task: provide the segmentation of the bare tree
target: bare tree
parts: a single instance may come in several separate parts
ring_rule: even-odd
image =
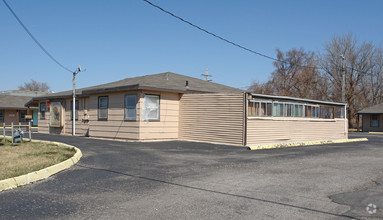
[[[345,85],[345,102],[349,104],[348,112],[349,126],[353,127],[357,112],[363,108],[377,103],[381,101],[382,93],[382,61],[382,49],[376,47],[370,42],[363,42],[359,45],[356,37],[349,33],[343,36],[339,36],[335,37],[325,45],[324,53],[321,57],[321,65],[323,69],[323,73],[326,77],[329,83],[329,89],[328,91],[329,99],[335,101],[341,101],[342,75],[342,71],[343,61],[341,55],[345,56]]]
[[[48,92],[50,91],[50,87],[47,83],[43,82],[38,82],[32,79],[31,80],[30,82],[26,82],[22,85],[18,86],[19,89],[25,91],[33,91]]]
[[[268,82],[261,84],[254,82],[249,88],[250,91],[259,92],[276,95],[299,97],[299,98],[322,99],[326,99],[326,84],[325,80],[321,75],[317,68],[317,63],[314,52],[306,52],[302,49],[294,49],[290,50],[285,53],[278,49],[277,50],[277,59],[283,62],[273,62],[275,69],[271,74],[271,78]]]
[[[325,44],[324,53],[316,55],[312,52],[306,52],[302,49],[298,50],[294,49],[290,50],[284,53],[277,48],[277,59],[283,62],[274,62],[275,69],[271,74],[270,80],[265,83],[254,82],[249,88],[250,91],[268,94],[289,96],[339,102],[341,101],[342,85],[343,55],[345,58],[345,101],[348,105],[348,114],[349,126],[353,127],[355,124],[357,112],[366,107],[383,102],[383,48],[375,46],[370,42],[366,42],[358,43],[356,38],[350,33],[343,36],[339,36],[335,37]]]
[[[257,81],[253,81],[251,85],[248,89],[248,91],[259,94],[263,94],[274,95],[272,86],[270,85],[270,81],[265,83],[261,83]]]

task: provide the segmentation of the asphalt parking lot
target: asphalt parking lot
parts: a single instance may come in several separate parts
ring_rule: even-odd
[[[350,138],[367,137],[370,142],[363,142],[253,151],[249,151],[244,148],[210,144],[174,141],[174,142],[141,143],[100,140],[79,137],[33,134],[33,138],[57,141],[74,145],[82,150],[83,157],[78,164],[69,169],[40,182],[0,193],[0,219],[198,219],[359,219],[383,218],[383,135],[359,133],[351,133]]]

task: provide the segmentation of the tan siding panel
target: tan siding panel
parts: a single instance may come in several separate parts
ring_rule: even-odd
[[[243,117],[244,113],[243,94],[240,93],[236,94],[186,94],[182,96],[180,108],[180,138],[185,140],[211,142],[238,145],[243,145]]]
[[[344,119],[330,120],[323,119],[313,120],[300,120],[298,119],[294,120],[272,119],[269,120],[252,118],[247,121],[247,145],[266,144],[289,142],[314,141],[323,140],[343,139],[348,137],[344,132]]]
[[[139,132],[139,122],[129,121],[124,121],[124,98],[126,93],[110,93],[112,94],[103,94],[91,95],[88,102],[89,130],[89,136],[93,137],[97,137],[117,139],[130,139],[139,140],[138,130]],[[98,121],[98,97],[106,95],[109,97],[108,120],[106,121]],[[138,94],[136,93],[128,93],[131,94]]]
[[[163,92],[161,93],[156,93],[160,95],[160,121],[140,121],[140,140],[146,140],[177,139],[179,130],[179,101],[180,97],[178,93],[173,93]],[[144,98],[143,93],[139,100],[140,112],[142,114],[142,109]],[[151,94],[150,92],[147,94]]]
[[[109,138],[114,139],[129,139],[138,140],[138,133],[134,133],[130,132],[127,133],[123,132],[119,132],[117,133],[113,131],[90,131],[90,133],[89,135],[93,137]]]

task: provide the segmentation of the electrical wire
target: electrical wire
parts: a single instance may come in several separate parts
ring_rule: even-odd
[[[145,2],[154,7],[171,16],[193,27],[210,35],[225,42],[242,49],[252,53],[263,57],[274,61],[291,65],[291,63],[269,56],[253,50],[241,45],[222,37],[199,26],[192,23],[180,17],[169,11],[168,11],[161,7],[153,3],[148,0],[142,0]],[[325,70],[325,68],[323,67],[314,66],[296,65],[297,66],[305,68],[309,68],[321,70]],[[357,70],[351,67],[345,67],[348,69],[359,72],[360,73],[367,74],[367,72]]]
[[[143,1],[156,8],[164,12],[177,19],[181,21],[210,35],[223,41],[232,45],[240,48],[247,51],[266,58],[269,59],[279,62],[286,62],[272,57],[253,50],[246,47],[240,45],[234,42],[224,38],[207,30],[196,25],[176,15],[171,12],[166,10],[159,6],[147,0],[143,0]]]
[[[32,34],[19,18],[16,14],[8,4],[6,1],[7,0],[3,0],[3,1],[6,6],[16,19],[23,28],[32,39],[40,48],[48,57],[61,67],[67,71],[72,73],[75,72],[71,70],[63,65],[48,52],[42,45]]]

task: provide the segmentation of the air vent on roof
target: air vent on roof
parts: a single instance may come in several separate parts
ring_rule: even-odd
[[[186,81],[185,86],[187,88],[189,88],[189,83],[190,82]]]

